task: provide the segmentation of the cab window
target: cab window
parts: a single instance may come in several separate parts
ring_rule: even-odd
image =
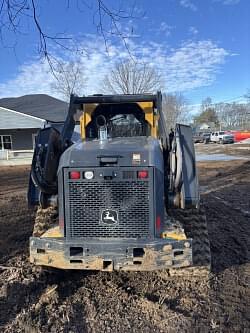
[[[146,136],[150,136],[150,124],[146,121],[144,111],[135,103],[125,103],[123,104],[102,104],[98,106],[92,115],[92,119],[90,123],[86,126],[86,138],[90,139],[94,139],[98,137],[98,131],[99,127],[98,123],[98,119],[102,118],[107,129],[108,138],[121,137]]]

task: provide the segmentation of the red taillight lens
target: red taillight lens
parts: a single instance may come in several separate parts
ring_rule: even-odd
[[[146,170],[141,170],[140,172],[139,170],[137,174],[139,179],[143,179],[148,178],[148,171]]]
[[[80,176],[81,178],[80,172],[76,171],[71,171],[70,174],[70,179],[80,179]]]
[[[59,225],[60,229],[63,229],[64,227],[64,219],[63,218],[59,218]]]
[[[161,217],[159,216],[157,216],[156,221],[156,230],[159,232],[161,228]]]

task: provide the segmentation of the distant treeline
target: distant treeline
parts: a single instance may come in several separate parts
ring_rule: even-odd
[[[250,129],[250,103],[246,104],[232,103],[219,103],[214,105],[216,114],[218,118],[219,122],[220,122],[224,129]]]

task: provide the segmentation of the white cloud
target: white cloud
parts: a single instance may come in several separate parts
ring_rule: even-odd
[[[193,11],[197,11],[198,8],[197,7],[192,1],[188,0],[180,0],[180,5],[185,8],[189,9]]]
[[[51,90],[50,86],[53,81],[53,78],[50,72],[49,66],[47,62],[42,62],[38,60],[34,60],[33,62],[24,64],[20,67],[17,75],[14,79],[10,79],[10,80],[4,83],[0,83],[0,97],[15,96],[20,96],[25,94],[44,93],[50,94]]]
[[[165,90],[170,91],[186,91],[205,86],[211,85],[216,79],[217,75],[226,58],[230,53],[212,41],[208,40],[198,41],[187,41],[177,48],[168,50],[166,45],[154,42],[145,43],[143,42],[128,40],[128,45],[131,53],[138,59],[143,62],[147,62],[158,68],[165,80]],[[107,54],[103,40],[92,36],[88,36],[84,44],[84,48],[91,51],[87,54],[81,55],[80,61],[86,73],[88,80],[86,85],[85,94],[91,94],[100,92],[103,78],[107,74],[114,63],[120,60],[128,59],[129,55],[126,49],[121,45],[113,46],[109,48],[109,54]],[[0,83],[0,97],[17,96],[34,93],[46,93],[57,97],[51,87],[54,78],[50,72],[48,64],[35,59],[33,62],[22,65],[16,77],[6,82]],[[67,60],[73,60],[72,57]]]
[[[171,32],[174,28],[174,26],[172,26],[168,25],[165,21],[162,21],[158,27],[152,27],[148,30],[155,33],[157,34],[155,35],[159,35],[162,34],[166,36],[167,37],[169,37],[171,34]]]
[[[193,35],[197,35],[199,31],[198,30],[196,27],[192,26],[190,26],[189,29],[189,33]]]
[[[178,49],[172,52],[172,54],[167,58],[166,65],[167,70],[166,75],[166,86],[172,88],[169,90],[176,90],[185,91],[204,86],[210,85],[215,81],[220,65],[224,64],[225,58],[229,53],[224,49],[219,47],[211,41],[202,41],[194,42],[190,41],[190,42],[185,43]]]
[[[166,37],[170,36],[171,32],[171,31],[173,28],[173,27],[169,25],[165,22],[163,22],[165,21],[161,22],[159,29],[159,31],[165,34],[165,36],[168,36]]]

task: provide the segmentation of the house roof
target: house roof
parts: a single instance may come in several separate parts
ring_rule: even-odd
[[[68,104],[65,102],[45,94],[35,94],[31,95],[25,95],[20,97],[4,98],[0,99],[0,107],[15,111],[31,116],[53,122],[57,122],[64,121],[66,117],[68,109]]]

